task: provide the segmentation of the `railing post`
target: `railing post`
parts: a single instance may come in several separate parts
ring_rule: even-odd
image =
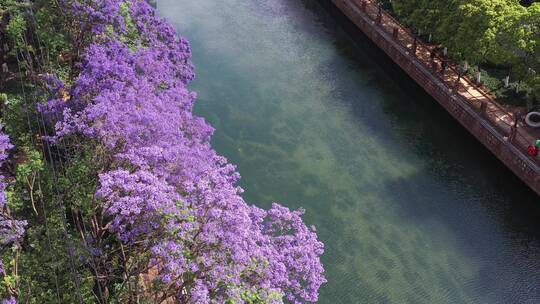
[[[480,84],[481,82],[481,72],[477,72],[475,80],[477,84]]]
[[[366,4],[367,4],[365,0],[361,2],[361,9],[364,11],[366,11]]]
[[[396,27],[394,27],[393,30],[393,35],[392,35],[395,40],[397,40],[398,36],[399,29]]]
[[[486,116],[487,112],[487,101],[483,100],[481,102],[480,110],[480,114],[484,117]]]
[[[517,127],[513,125],[514,126],[511,126],[510,132],[508,136],[508,140],[510,143],[514,143],[513,142],[516,136],[517,131]]]
[[[513,126],[516,127],[517,127],[522,118],[522,113],[519,111],[517,111],[513,113],[514,122]]]
[[[414,56],[416,56],[417,50],[417,37],[415,36],[414,35],[414,39],[412,47],[412,52]]]
[[[382,23],[382,8],[379,4],[378,8],[377,21],[378,24],[380,24]]]
[[[432,69],[434,73],[436,73],[438,68],[438,63],[434,60],[432,60],[431,63]]]
[[[458,76],[454,84],[454,90],[457,91],[459,90],[460,82],[462,74],[461,71],[458,71]]]

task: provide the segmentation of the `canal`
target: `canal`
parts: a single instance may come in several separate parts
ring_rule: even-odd
[[[364,37],[352,30],[344,19],[312,0],[159,0],[157,9],[192,43],[197,76],[191,87],[198,93],[197,114],[205,118],[217,129],[213,141],[216,150],[238,166],[246,201],[266,208],[274,201],[306,210],[305,221],[316,226],[325,247],[324,262],[328,282],[321,290],[319,303],[540,303],[540,199],[514,176],[414,83],[399,70]]]

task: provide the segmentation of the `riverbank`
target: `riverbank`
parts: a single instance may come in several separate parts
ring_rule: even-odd
[[[236,168],[214,150],[210,140],[215,129],[202,118],[192,114],[197,95],[187,87],[195,77],[190,42],[180,35],[143,0],[116,0],[105,2],[72,1],[51,2],[46,0],[23,4],[10,0],[9,5],[0,4],[0,33],[2,68],[0,83],[0,170],[7,178],[0,176],[0,238],[4,241],[0,254],[1,278],[5,288],[0,289],[0,302],[83,303],[172,302],[176,303],[283,302],[317,302],[320,286],[326,282],[320,258],[324,250],[312,225],[306,226],[302,220],[303,210],[291,210],[274,202],[265,210],[251,205],[239,195],[244,191],[237,185],[241,177]]]
[[[539,161],[537,157],[532,157],[527,154],[527,148],[539,136],[533,131],[520,124],[515,131],[512,127],[513,116],[508,113],[484,90],[480,87],[476,86],[467,78],[458,76],[455,66],[451,64],[443,71],[437,68],[442,63],[442,59],[437,57],[431,62],[430,55],[431,49],[413,37],[408,30],[383,11],[379,11],[377,6],[369,1],[351,0],[332,0],[335,6],[339,9],[361,29],[364,34],[368,37],[456,119],[500,160],[538,194],[540,194],[540,172]]]

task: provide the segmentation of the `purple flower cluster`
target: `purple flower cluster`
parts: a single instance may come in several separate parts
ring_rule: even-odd
[[[25,227],[28,223],[25,221],[17,220],[13,218],[7,204],[6,190],[7,184],[3,175],[0,175],[0,244],[3,248],[20,249],[20,244],[25,233]],[[7,135],[0,131],[0,167],[2,167],[8,156],[8,149],[14,148]],[[10,297],[1,301],[2,303],[15,304],[17,303],[15,297]],[[0,258],[0,275],[8,275],[2,260]],[[3,128],[0,124],[0,130]]]
[[[15,298],[13,297],[9,297],[11,298],[5,299],[1,302],[3,303],[1,304],[17,304],[17,302]]]
[[[13,146],[10,142],[9,138],[7,135],[0,131],[0,167],[4,164],[5,161],[8,157],[8,150],[9,150],[14,147]],[[5,206],[7,201],[6,198],[5,190],[6,188],[6,184],[4,180],[5,178],[4,176],[0,175],[0,207],[2,210]],[[2,124],[1,126],[0,124],[0,130],[3,128]]]
[[[81,1],[77,0],[72,1],[66,0],[62,0],[61,2],[71,13],[74,21],[82,21],[80,31],[90,31],[96,34],[100,34],[104,33],[108,25],[113,26],[120,30],[125,31],[124,25],[125,21],[120,13],[120,1],[116,0],[86,0]]]
[[[6,188],[7,186],[4,175],[0,175],[0,245],[5,246],[20,242],[25,232],[26,221],[21,221],[13,219],[7,206]],[[0,167],[3,165],[8,156],[7,151],[13,147],[8,136],[0,131]],[[0,124],[0,130],[3,128]]]
[[[222,303],[229,299],[242,304],[247,296],[254,295],[268,303],[282,303],[284,298],[294,303],[317,302],[319,288],[325,281],[320,257],[324,249],[314,230],[307,227],[301,219],[302,211],[292,211],[275,203],[268,211],[247,204],[241,197],[242,189],[235,185],[240,177],[235,168],[213,150],[209,142],[214,129],[202,119],[193,115],[192,110],[196,96],[185,87],[194,76],[189,43],[176,35],[175,31],[168,23],[156,16],[154,10],[143,0],[75,1],[65,2],[67,13],[78,18],[94,35],[85,52],[80,75],[70,89],[69,99],[53,98],[40,110],[59,118],[54,124],[58,141],[67,136],[85,136],[98,140],[114,158],[107,171],[100,174],[96,196],[110,221],[106,228],[129,248],[147,248],[150,255],[149,266],[157,270],[156,279],[165,293],[172,289],[171,297],[179,302],[202,303]],[[130,30],[137,30],[137,39],[125,37]],[[65,86],[57,81],[50,81],[56,89]]]

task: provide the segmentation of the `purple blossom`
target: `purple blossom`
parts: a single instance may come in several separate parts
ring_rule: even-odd
[[[6,190],[7,185],[4,176],[0,175],[0,244],[4,249],[11,248],[20,248],[20,244],[25,233],[25,227],[28,222],[14,219],[11,215],[7,205]],[[10,142],[9,137],[1,131],[4,126],[0,125],[0,168],[7,158],[9,149],[13,148],[13,146]],[[2,303],[11,304],[17,304],[15,297],[11,297],[3,300]],[[3,262],[0,258],[0,274],[4,274],[7,272],[4,268]]]
[[[72,19],[81,22],[81,30],[91,32],[97,35],[102,34],[105,32],[107,25],[113,25],[120,29],[123,29],[124,20],[120,14],[120,4],[124,1],[118,0],[63,0],[59,2],[63,4],[66,11],[72,14]]]
[[[93,36],[84,53],[80,74],[69,90],[69,100],[59,100],[58,91],[51,90],[52,99],[40,109],[46,113],[53,113],[57,140],[69,135],[90,137],[96,140],[113,155],[117,165],[100,175],[96,196],[107,217],[109,232],[117,236],[122,243],[132,246],[142,243],[150,249],[149,266],[158,270],[157,281],[174,292],[172,296],[179,302],[202,303],[221,303],[231,299],[241,304],[244,293],[255,293],[269,303],[281,303],[285,298],[294,303],[317,302],[319,288],[326,280],[320,258],[324,249],[314,230],[307,227],[300,218],[304,211],[292,211],[275,203],[268,212],[248,204],[240,196],[243,190],[236,185],[240,177],[235,167],[211,148],[210,139],[214,129],[202,119],[193,115],[192,111],[196,96],[186,86],[194,77],[189,43],[176,35],[174,28],[156,15],[153,9],[143,0],[121,1],[63,1],[67,12],[78,17],[83,28],[90,28]],[[137,29],[139,39],[128,44],[121,38],[127,27],[127,19]],[[122,15],[126,7],[130,16]]]
[[[4,126],[0,125],[0,165],[1,167],[6,159],[7,159],[8,155],[7,151],[12,148],[13,148],[13,146],[10,142],[9,137],[1,131],[3,127]],[[0,175],[0,209],[4,208],[6,204],[6,195],[5,190],[7,185],[6,185],[4,176]],[[0,221],[2,219],[1,215],[0,217]]]
[[[9,297],[11,298],[5,299],[1,302],[3,303],[1,304],[17,304],[17,302],[15,298],[13,297]]]
[[[14,220],[11,216],[8,208],[7,207],[6,189],[7,185],[4,176],[0,175],[0,244],[5,246],[14,243],[19,243],[25,232],[24,228],[28,223],[25,221]],[[1,167],[8,156],[8,150],[14,147],[10,142],[9,137],[0,131],[0,167]],[[0,130],[3,128],[0,124]]]

